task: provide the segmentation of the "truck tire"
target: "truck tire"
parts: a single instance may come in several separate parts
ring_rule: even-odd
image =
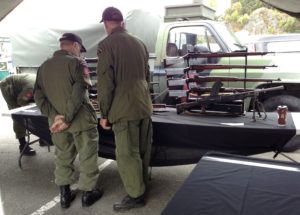
[[[277,95],[279,96],[274,96],[269,98],[263,102],[264,107],[266,112],[271,112],[276,111],[277,107],[280,105],[285,105],[288,107],[288,111],[295,112],[300,112],[300,99],[294,96],[288,95]]]

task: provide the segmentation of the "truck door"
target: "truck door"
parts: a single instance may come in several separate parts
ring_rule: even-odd
[[[225,52],[215,36],[207,26],[199,26],[193,25],[195,26],[188,26],[174,27],[169,31],[166,54],[166,57],[174,57],[183,56],[189,52],[212,53],[221,52]],[[228,63],[228,59],[216,58],[202,58],[192,62],[194,63],[201,64],[207,64]],[[228,70],[204,70],[202,71],[198,71],[200,75],[221,75],[223,76],[228,75]]]
[[[214,35],[207,26],[201,25],[191,25],[189,26],[181,26],[172,28],[169,32],[168,37],[166,49],[166,59],[170,59],[174,58],[176,60],[178,57],[183,56],[190,52],[207,53],[225,52]],[[169,95],[172,97],[178,97],[187,95],[184,90],[188,87],[181,86],[185,84],[185,82],[177,80],[180,78],[186,77],[187,74],[183,72],[179,74],[179,70],[178,69],[174,75],[175,76],[169,75],[167,71],[173,72],[175,70],[167,70],[173,68],[185,68],[192,65],[219,64],[228,64],[228,59],[224,58],[197,58],[195,59],[190,59],[187,61],[171,64],[173,65],[168,65],[168,69],[166,69],[167,77],[169,85],[168,86],[171,90]],[[228,76],[228,69],[220,69],[216,70],[212,69],[202,69],[204,70],[189,71],[189,77],[193,76],[193,74],[197,74],[201,76]],[[214,83],[204,83],[203,86],[210,86]],[[227,84],[223,83],[225,85]]]

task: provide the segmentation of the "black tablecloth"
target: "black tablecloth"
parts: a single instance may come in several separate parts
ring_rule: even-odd
[[[255,122],[252,121],[252,113],[248,113],[244,116],[204,115],[187,114],[177,115],[175,109],[170,109],[166,112],[156,113],[152,116],[153,124],[153,148],[152,165],[156,166],[165,165],[173,165],[193,163],[197,163],[203,154],[210,150],[213,150],[236,154],[247,155],[279,150],[297,133],[291,116],[289,113],[286,127],[277,127],[277,113],[269,113],[266,120],[259,119]],[[24,111],[20,111],[12,114],[12,117],[26,125],[31,132],[43,139],[51,141],[51,138],[46,117],[42,116],[37,107]],[[114,140],[112,131],[105,131],[98,126],[99,136],[99,156],[107,158],[114,158]]]
[[[284,162],[235,156],[217,153],[212,153],[202,157],[190,175],[179,189],[163,211],[161,215],[259,215],[300,215],[300,168],[299,164]]]
[[[222,150],[237,151],[242,154],[254,154],[265,149],[269,152],[271,147],[273,150],[280,149],[292,136],[296,135],[296,131],[293,120],[290,114],[288,114],[287,125],[284,127],[278,127],[277,122],[277,113],[269,113],[266,120],[259,119],[254,123],[252,119],[252,113],[248,113],[244,116],[216,115],[202,115],[192,114],[178,115],[172,111],[164,113],[157,114],[152,117],[154,125],[154,142],[160,145],[175,145],[187,147],[200,147],[204,149],[215,150]]]

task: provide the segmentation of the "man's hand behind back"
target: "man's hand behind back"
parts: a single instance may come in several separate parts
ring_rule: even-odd
[[[52,133],[57,133],[62,131],[68,128],[70,126],[64,122],[64,116],[62,115],[57,115],[54,120],[54,122],[50,127],[51,134]]]
[[[109,119],[100,119],[100,125],[103,129],[108,130],[112,129],[111,128],[111,126],[108,120]]]

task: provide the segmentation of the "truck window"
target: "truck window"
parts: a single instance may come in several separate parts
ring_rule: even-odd
[[[215,26],[215,28],[217,28],[220,35],[222,35],[222,37],[225,43],[228,47],[230,52],[237,51],[244,51],[246,47],[241,44],[241,43],[233,32],[226,27],[227,26],[222,23],[217,23],[216,21]]]
[[[213,34],[204,26],[188,26],[186,27],[180,27],[172,28],[169,33],[168,39],[167,52],[167,56],[182,56],[190,52],[218,52],[222,51],[221,47],[216,40]]]

